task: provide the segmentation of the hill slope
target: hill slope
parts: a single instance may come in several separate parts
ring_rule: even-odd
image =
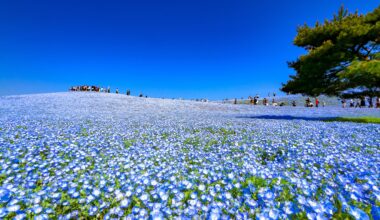
[[[128,217],[132,219],[192,218],[201,219],[256,218],[289,219],[293,217],[306,218],[305,209],[314,217],[331,219],[337,216],[357,216],[361,219],[376,218],[377,207],[365,204],[378,204],[380,181],[380,125],[343,122],[322,122],[319,118],[337,115],[379,115],[378,109],[360,109],[285,107],[272,107],[226,104],[130,97],[124,95],[91,93],[58,93],[0,97],[0,218],[9,219],[37,218],[42,219],[103,219]],[[349,209],[341,210],[337,198],[350,204]],[[358,193],[352,194],[346,189],[355,189]]]

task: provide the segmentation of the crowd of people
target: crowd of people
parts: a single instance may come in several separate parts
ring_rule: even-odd
[[[374,108],[372,107],[379,108],[380,108],[380,97],[375,98],[375,103],[372,98],[367,97],[363,97],[359,99],[351,99],[347,101],[346,99],[341,99],[342,107],[346,108],[348,103],[348,107],[362,108],[365,107]],[[259,95],[253,96],[255,97],[249,96],[248,95],[248,100],[249,104],[254,105],[259,105],[259,101],[260,102],[265,106],[270,106],[268,105],[277,106],[283,106],[287,104],[283,101],[277,102],[275,98],[275,93],[274,93],[272,98],[268,97],[264,97],[261,101]],[[325,101],[320,101],[318,97],[313,98],[313,100],[309,97],[305,98],[305,102],[304,106],[307,107],[323,107],[327,106]],[[240,102],[236,97],[233,102],[233,104],[243,103],[247,103],[242,97]],[[297,104],[298,103],[294,100],[288,104],[296,108]],[[224,102],[228,102],[228,99],[225,99]]]
[[[353,108],[361,108],[365,107],[374,108],[372,107],[380,108],[380,97],[376,97],[375,102],[375,106],[373,103],[373,98],[371,97],[362,97],[358,99],[351,99],[350,98],[348,107]],[[347,101],[346,99],[342,99],[341,101],[343,109],[347,107]]]
[[[259,98],[260,98],[258,94],[255,94],[257,95],[253,97],[249,96],[248,99],[250,100],[250,104],[254,105],[258,105],[259,103]],[[286,104],[283,102],[278,103],[275,99],[276,93],[273,93],[273,97],[271,103],[271,105],[276,106],[282,106]],[[270,94],[268,94],[268,100],[265,96],[265,98],[263,98],[262,103],[264,106],[268,106],[270,105],[270,101],[269,100]],[[237,104],[237,99],[235,99],[235,104]]]
[[[102,88],[95,86],[81,85],[83,86],[74,86],[70,87],[69,91],[89,91],[100,92]]]
[[[276,94],[277,93],[273,93],[273,97],[270,101],[270,98],[271,94],[268,94],[268,98],[266,98],[266,97],[262,99],[262,104],[265,106],[270,106],[268,105],[277,106],[282,106],[286,105],[285,102],[277,102],[275,98]],[[248,96],[249,103],[253,105],[259,105],[260,96],[257,93],[254,97],[250,96]],[[238,100],[236,97],[233,102],[234,104],[238,104]],[[225,103],[228,103],[228,99],[226,99],[222,101]],[[245,102],[242,97],[241,99],[242,99],[241,103],[243,103]]]
[[[376,108],[380,108],[380,97],[376,97],[374,106],[373,98],[367,97],[362,97],[358,99],[349,99],[348,103],[348,107],[353,108],[360,108],[367,107],[371,108],[375,107]],[[70,87],[69,91],[81,91],[96,92],[111,93],[110,87],[103,87],[83,85],[81,86],[74,86]],[[268,94],[268,98],[263,98],[262,103],[265,107],[270,105],[275,106],[282,106],[286,105],[285,102],[277,102],[275,98],[277,93],[273,93],[273,97],[270,104],[270,98],[271,94]],[[319,107],[321,104],[324,108],[326,105],[325,101],[320,102],[319,98],[314,98],[314,103],[308,96],[305,100],[305,107]],[[250,104],[254,105],[258,105],[260,97],[257,93],[254,97],[249,96],[248,99]],[[342,107],[345,108],[347,107],[347,99],[341,99]],[[130,89],[126,89],[126,95],[128,96],[132,95]],[[291,103],[291,106],[295,107],[298,105],[294,99]],[[236,97],[233,102],[234,104],[238,104],[238,100]],[[119,94],[119,90],[117,87],[114,93]],[[138,97],[147,97],[149,96],[144,96],[141,92]]]
[[[320,103],[319,99],[317,98],[315,98],[314,103],[313,103],[309,97],[305,100],[305,107],[319,107]],[[326,104],[323,100],[322,105],[323,108],[324,106],[325,108]],[[292,102],[294,102],[293,106],[297,106],[295,104],[295,101]]]
[[[104,87],[90,86],[84,85],[82,86],[74,86],[70,87],[69,91],[77,91],[94,92],[111,93],[111,91],[110,87]],[[129,96],[131,95],[131,93],[130,89],[127,89],[126,91],[126,95]],[[115,93],[118,94],[120,93],[118,88],[116,88]],[[145,96],[141,93],[140,92],[139,97],[143,97]],[[145,95],[146,99],[148,96]]]

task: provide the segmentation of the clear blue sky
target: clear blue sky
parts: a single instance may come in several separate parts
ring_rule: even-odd
[[[208,1],[204,0],[166,0],[100,1],[60,0],[34,1],[1,0],[0,5],[0,95],[66,91],[70,85],[89,84],[119,88],[123,94],[128,87],[135,96],[140,92],[155,97],[176,97],[191,98],[204,97],[212,99],[232,98],[278,91],[281,82],[285,82],[293,71],[287,67],[286,61],[293,60],[304,51],[292,45],[292,41],[296,34],[296,26],[305,23],[314,24],[317,20],[321,21],[332,16],[343,3],[351,12],[357,9],[361,14],[372,10],[379,5],[378,0],[289,0]]]

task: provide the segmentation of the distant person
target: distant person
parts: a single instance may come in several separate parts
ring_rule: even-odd
[[[310,107],[310,103],[311,103],[309,96],[305,101],[305,105],[306,107]]]
[[[139,97],[143,97],[143,95],[144,94],[140,93]]]
[[[294,99],[292,102],[292,106],[295,107],[296,107],[296,101]]]
[[[368,97],[369,108],[372,108],[373,106],[373,102],[372,97]]]
[[[274,98],[272,100],[272,104],[273,106],[277,106],[277,104]]]
[[[263,101],[263,105],[266,106],[268,105],[268,102],[267,98],[264,98]]]
[[[318,109],[319,103],[319,102],[318,98],[315,98],[315,105]]]
[[[249,99],[249,103],[252,105],[254,105],[254,97],[253,99],[250,95],[248,98]]]
[[[324,100],[322,103],[322,107],[325,107],[326,106],[326,102]]]
[[[353,99],[350,99],[350,103],[349,107],[354,107],[354,103]]]
[[[376,100],[376,108],[380,108],[380,97],[377,97]]]
[[[360,99],[356,99],[355,104],[355,108],[361,107],[360,106]]]
[[[237,104],[237,98],[234,99],[234,104]]]
[[[366,103],[365,104],[365,99],[366,98],[362,97],[360,99],[360,107],[365,107]]]
[[[344,99],[341,100],[342,106],[344,109],[346,106],[346,100]]]
[[[130,96],[131,93],[129,89],[128,89],[126,93],[127,96]]]
[[[117,93],[115,94],[119,94],[119,91],[117,87],[115,92]]]

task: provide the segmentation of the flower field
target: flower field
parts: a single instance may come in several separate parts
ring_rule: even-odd
[[[345,219],[380,219],[380,125],[345,122],[326,122],[321,119],[340,116],[380,116],[379,109],[344,109],[336,107],[315,108],[250,106],[163,99],[129,97],[124,95],[78,92],[0,97],[0,218],[9,219],[93,219],[179,219]]]

